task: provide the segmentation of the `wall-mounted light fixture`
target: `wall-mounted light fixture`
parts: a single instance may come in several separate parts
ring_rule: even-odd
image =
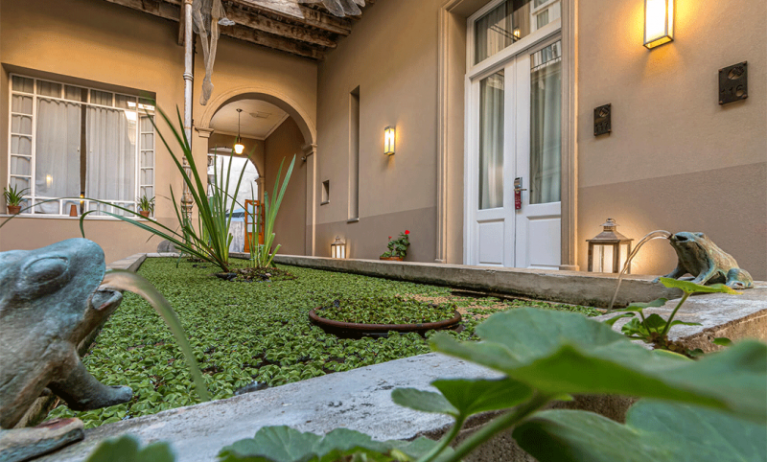
[[[670,42],[674,40],[674,8],[675,0],[645,0],[644,46],[651,49]]]
[[[331,257],[335,259],[346,259],[346,242],[341,239],[340,237],[336,237],[335,241],[331,245]]]
[[[395,128],[390,126],[385,129],[385,146],[384,148],[385,154],[390,156],[395,154],[395,146],[396,132]]]
[[[618,225],[612,218],[608,218],[606,223],[602,224],[604,231],[592,239],[588,240],[588,271],[602,273],[620,273],[627,259],[631,252],[631,243],[633,240],[626,237],[616,231]],[[627,270],[627,274],[630,274],[630,266]]]
[[[235,153],[239,155],[243,153],[245,148],[241,141],[240,131],[241,125],[240,127],[241,121],[241,115],[242,109],[238,108],[237,110],[238,114],[238,133],[235,145],[234,144],[234,149]]]

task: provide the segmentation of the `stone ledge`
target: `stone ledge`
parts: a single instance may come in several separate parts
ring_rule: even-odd
[[[397,262],[373,260],[344,260],[316,257],[278,255],[274,258],[276,263],[330,271],[345,272],[412,282],[461,288],[508,295],[519,295],[534,298],[541,298],[541,294],[545,294],[544,300],[607,308],[617,285],[617,276],[606,274],[566,271],[508,268],[484,267],[435,263]],[[628,275],[623,281],[616,306],[625,306],[630,302],[646,302],[662,297],[671,299],[681,297],[681,291],[666,288],[659,284],[652,284],[654,277]],[[232,254],[238,258],[248,254]]]

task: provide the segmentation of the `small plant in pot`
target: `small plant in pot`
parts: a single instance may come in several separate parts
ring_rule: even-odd
[[[143,218],[148,218],[154,210],[155,202],[155,198],[148,199],[146,195],[138,200],[138,205],[140,209],[139,213]]]
[[[29,190],[25,189],[19,191],[17,187],[9,187],[4,188],[3,196],[7,204],[8,212],[9,214],[14,215],[19,214],[21,210],[21,203],[23,199],[24,194]]]
[[[402,233],[396,239],[392,239],[392,236],[389,236],[389,242],[387,246],[389,250],[380,256],[381,260],[403,261],[407,254],[410,244],[409,237],[410,231],[407,230]]]

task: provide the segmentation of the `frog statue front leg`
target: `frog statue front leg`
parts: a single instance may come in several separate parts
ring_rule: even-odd
[[[739,267],[735,259],[720,248],[703,233],[680,232],[671,236],[669,240],[678,257],[678,265],[672,272],[664,277],[678,279],[687,274],[694,276],[692,282],[700,285],[721,283],[737,290],[747,289],[753,287],[753,279],[747,271]]]

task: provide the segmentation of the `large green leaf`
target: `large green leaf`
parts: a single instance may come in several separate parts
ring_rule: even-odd
[[[507,378],[501,379],[466,379],[438,380],[432,383],[444,396],[447,400],[465,416],[470,416],[478,413],[511,408],[530,398],[533,393],[533,389],[518,381]]]
[[[420,457],[436,446],[436,442],[423,438],[410,442],[395,441],[381,442],[373,440],[370,436],[347,429],[335,429],[324,437],[311,433],[303,433],[288,427],[266,427],[259,430],[254,438],[242,440],[222,449],[218,456],[220,462],[333,462],[354,455],[364,455],[369,462],[411,461]]]
[[[642,400],[630,409],[624,425],[590,412],[566,410],[552,410],[540,412],[514,430],[513,436],[521,447],[541,462],[741,462],[767,461],[767,429],[764,425],[741,419],[710,409],[681,404]]]
[[[138,440],[130,436],[123,436],[118,439],[108,440],[103,442],[91,453],[86,462],[175,462],[175,456],[167,443],[154,443],[140,449]]]
[[[735,295],[739,295],[743,293],[734,290],[726,285],[722,284],[703,285],[697,284],[691,281],[680,280],[669,278],[660,278],[660,282],[667,288],[677,288],[688,294],[699,293],[723,293]]]
[[[549,395],[599,393],[647,397],[702,404],[741,413],[759,419],[767,419],[767,346],[756,342],[745,341],[725,351],[694,362],[680,356],[651,351],[632,343],[624,336],[613,331],[610,327],[577,314],[530,309],[520,309],[493,315],[475,331],[486,342],[461,344],[444,334],[432,337],[432,345],[438,351],[472,361],[503,372],[512,378]]]
[[[401,406],[406,407],[423,412],[445,414],[455,416],[460,415],[460,410],[453,406],[442,394],[420,390],[412,388],[398,388],[393,391],[391,395],[393,402]]]

